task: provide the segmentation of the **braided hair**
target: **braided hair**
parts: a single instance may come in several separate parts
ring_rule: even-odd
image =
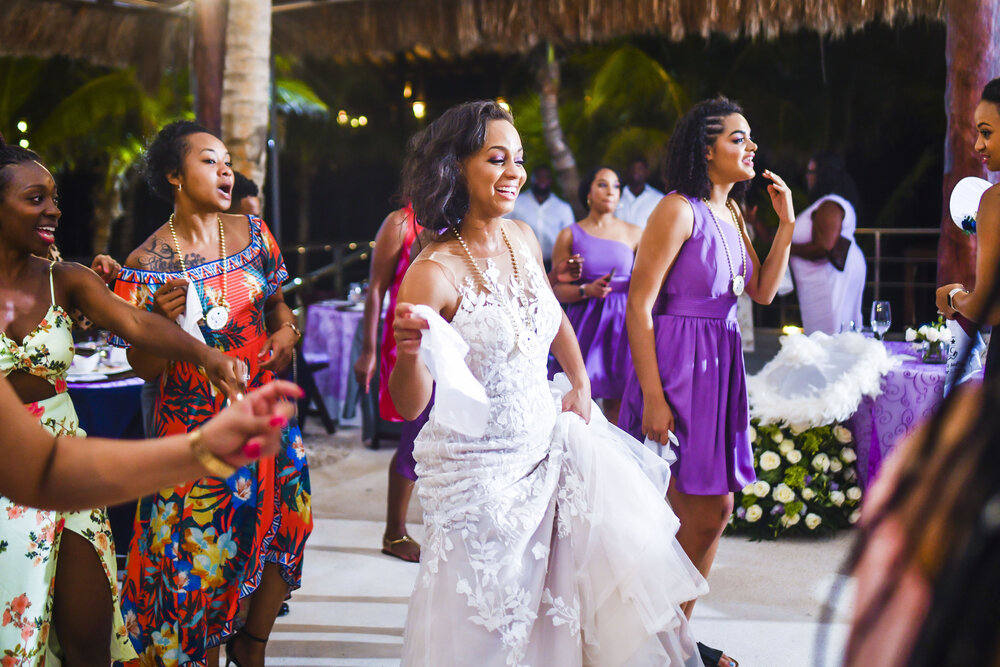
[[[2,201],[7,185],[11,177],[9,172],[6,168],[12,165],[21,164],[27,162],[37,162],[41,163],[41,159],[35,152],[15,144],[6,144],[1,133],[0,135],[0,201]]]
[[[409,201],[421,225],[440,232],[458,226],[468,210],[470,204],[468,191],[462,171],[462,160],[480,150],[484,146],[488,122],[495,120],[504,120],[513,124],[513,116],[493,100],[468,102],[452,107],[410,140],[408,154],[403,170],[401,201]]]
[[[724,128],[723,122],[726,117],[735,114],[743,114],[742,108],[736,103],[721,96],[711,99],[703,100],[690,109],[677,123],[669,141],[662,168],[667,189],[677,191],[691,198],[703,198],[709,195],[712,184],[708,177],[707,154],[709,148],[721,134]],[[749,185],[749,181],[734,184],[730,194],[733,199],[742,203]]]

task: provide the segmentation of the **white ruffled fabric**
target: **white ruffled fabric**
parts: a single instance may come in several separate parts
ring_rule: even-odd
[[[552,340],[563,314],[530,251],[520,248],[528,290],[488,259],[485,272],[491,292],[483,292],[470,280],[458,284],[463,299],[451,324],[470,347],[465,360],[488,397],[488,421],[481,437],[470,436],[440,421],[441,393],[413,447],[426,532],[417,581],[408,608],[402,664],[409,667],[466,667],[701,666],[697,648],[680,605],[707,592],[708,586],[674,539],[680,523],[664,499],[669,469],[653,452],[607,421],[595,404],[590,425],[575,414],[561,412],[561,399],[569,384],[564,378],[546,382],[547,345],[529,358],[518,350],[509,316],[499,299],[514,299],[531,311],[539,340]]]
[[[747,378],[751,417],[759,419],[762,424],[782,424],[798,431],[847,420],[856,411],[863,397],[878,397],[881,393],[881,378],[901,361],[890,355],[882,343],[855,333],[827,334],[817,332],[807,336],[799,334],[782,337],[780,352],[758,373]]]

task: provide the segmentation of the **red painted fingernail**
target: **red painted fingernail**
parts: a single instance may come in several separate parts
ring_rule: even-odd
[[[299,394],[299,398],[304,398],[306,395],[306,391],[300,387],[297,387]]]
[[[269,424],[272,427],[283,427],[287,425],[288,421],[285,417],[280,415],[276,415],[270,419]]]
[[[259,457],[261,452],[261,445],[259,441],[255,440],[251,440],[243,446],[243,455],[254,460]]]

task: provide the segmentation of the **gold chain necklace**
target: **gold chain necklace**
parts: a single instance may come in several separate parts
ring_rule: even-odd
[[[535,334],[535,325],[526,308],[514,307],[508,300],[496,292],[497,298],[508,315],[512,323],[515,335],[515,343],[519,350],[526,356],[531,357],[537,354],[540,346]],[[456,227],[453,231],[478,277],[481,285],[486,291],[491,291],[487,277],[480,268],[461,235]],[[515,282],[520,286],[522,293],[526,290],[521,280],[514,250],[503,226],[501,226],[501,234],[509,253],[513,269]],[[522,311],[520,318],[515,311]]]
[[[223,223],[221,217],[217,215],[217,220],[219,229],[220,249],[220,259],[222,263],[222,272],[223,284],[222,297],[219,304],[209,309],[205,316],[204,320],[211,330],[217,331],[225,327],[229,320],[230,314],[227,300],[228,284],[226,264],[227,257]],[[173,212],[168,219],[168,225],[182,272],[190,283],[190,279],[174,226],[175,217]]]
[[[722,229],[721,224],[707,198],[702,198],[709,211],[718,231],[722,241],[730,271],[731,281],[731,289],[734,295],[739,296],[744,292],[747,261],[743,239],[738,217],[731,199],[727,199],[726,205],[732,216],[737,232],[739,243],[741,261],[742,265],[740,274],[736,274],[728,243]]]

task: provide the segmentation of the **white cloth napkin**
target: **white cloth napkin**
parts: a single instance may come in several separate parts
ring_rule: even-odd
[[[187,286],[186,299],[186,304],[184,312],[177,317],[176,321],[181,328],[202,343],[206,342],[198,324],[200,320],[204,319],[202,304],[195,285],[189,282]]]
[[[483,387],[472,373],[465,361],[469,346],[457,331],[434,310],[424,305],[416,305],[413,310],[413,315],[429,322],[429,328],[422,333],[420,351],[421,358],[427,366],[436,384],[434,410],[436,421],[446,427],[472,437],[483,437],[490,414],[489,400]]]

